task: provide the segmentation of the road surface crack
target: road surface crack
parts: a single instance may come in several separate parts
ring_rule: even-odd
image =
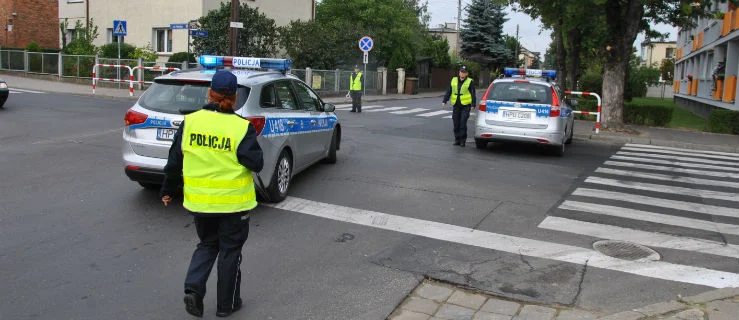
[[[501,201],[484,217],[472,227],[473,230],[477,230],[477,229],[481,224],[483,222],[495,212],[505,201]]]
[[[583,266],[580,279],[578,284],[578,288],[576,293],[571,303],[570,302],[570,306],[576,306],[577,301],[578,301],[582,291],[582,287],[587,270],[588,265],[590,258],[591,257],[588,257]]]

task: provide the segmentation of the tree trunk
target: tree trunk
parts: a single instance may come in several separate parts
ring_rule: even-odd
[[[560,88],[565,88],[566,70],[566,59],[567,53],[565,50],[563,35],[563,18],[559,17],[554,28],[556,47],[556,54],[557,76],[557,83]]]
[[[567,35],[568,49],[567,78],[567,89],[577,91],[577,80],[579,79],[580,67],[580,57],[582,34],[581,30],[576,27],[568,31]]]
[[[477,87],[487,87],[490,82],[490,67],[486,66],[481,66],[481,68],[479,78],[479,83],[476,84]]]
[[[604,67],[602,96],[603,100],[601,122],[603,128],[623,128],[623,109],[626,75],[633,44],[639,31],[639,26],[644,14],[644,8],[641,0],[606,0],[606,17],[609,34],[604,52],[606,57]]]

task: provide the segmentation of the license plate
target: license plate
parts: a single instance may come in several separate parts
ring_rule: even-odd
[[[159,140],[163,140],[172,141],[177,130],[175,129],[161,128],[157,128],[157,139]]]
[[[531,112],[508,111],[507,111],[503,111],[503,118],[507,120],[530,120],[531,118]]]

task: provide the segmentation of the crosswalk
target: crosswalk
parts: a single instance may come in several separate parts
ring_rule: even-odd
[[[18,94],[29,93],[40,94],[44,94],[45,92],[31,90],[14,88],[10,88],[9,91],[10,94]]]
[[[362,107],[362,113],[387,113],[395,115],[404,115],[425,118],[435,118],[452,119],[452,113],[451,108],[440,110],[437,108],[435,109],[430,107],[426,108],[420,107],[389,107],[381,105],[366,105]],[[336,104],[336,112],[347,112],[351,110],[351,104]],[[476,116],[476,112],[473,110],[470,114],[471,118]]]
[[[739,254],[739,170],[739,154],[722,152],[702,151],[647,145],[627,144],[607,160],[538,225],[539,228],[601,239],[625,241],[651,247],[659,252],[661,248],[677,250],[686,254],[697,253],[711,255],[736,265]],[[739,287],[739,282],[732,285]]]

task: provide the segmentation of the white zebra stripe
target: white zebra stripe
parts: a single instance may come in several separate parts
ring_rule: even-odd
[[[624,176],[632,178],[641,178],[657,180],[704,185],[724,187],[735,188],[739,188],[739,183],[735,182],[715,180],[686,177],[681,177],[661,174],[630,171],[600,167],[594,171],[598,173]],[[739,197],[738,193],[736,197]]]
[[[676,173],[683,173],[688,174],[708,176],[726,178],[732,178],[739,179],[739,174],[730,173],[726,172],[722,172],[703,170],[682,168],[672,167],[660,166],[645,164],[638,164],[626,162],[616,161],[609,161],[604,161],[604,165],[613,166],[633,168],[646,169],[651,170],[664,171]]]
[[[735,193],[720,192],[707,190],[686,188],[655,184],[635,182],[596,177],[589,177],[584,181],[587,183],[599,184],[632,189],[665,193],[680,194],[678,195],[692,196],[737,202],[739,202],[739,194]]]

